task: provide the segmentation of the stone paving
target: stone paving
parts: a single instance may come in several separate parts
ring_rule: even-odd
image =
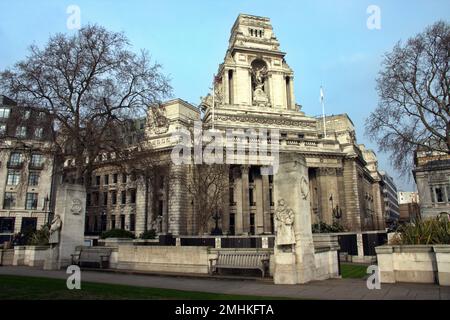
[[[301,299],[306,299],[379,300],[429,300],[450,300],[450,287],[427,284],[397,283],[393,284],[382,284],[380,290],[368,290],[364,279],[334,279],[322,281],[317,281],[300,285],[276,285],[266,280],[243,280],[239,279],[199,278],[176,276],[167,276],[119,273],[115,272],[89,271],[83,270],[81,276],[82,281],[113,284],[194,291],[229,294],[267,296],[270,300],[270,297],[281,297]],[[67,279],[67,275],[64,270],[58,271],[46,271],[35,268],[2,266],[0,270],[0,275],[9,275],[43,277],[61,279]]]

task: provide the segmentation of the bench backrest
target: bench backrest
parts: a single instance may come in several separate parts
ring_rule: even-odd
[[[94,247],[90,248],[82,248],[81,250],[80,257],[80,261],[89,262],[97,262],[100,260],[101,256],[110,256],[111,254],[111,249],[107,248],[97,248]]]
[[[217,265],[230,265],[239,267],[256,266],[260,266],[263,259],[269,259],[269,253],[249,252],[244,253],[244,252],[240,253],[232,252],[219,252],[218,256]]]

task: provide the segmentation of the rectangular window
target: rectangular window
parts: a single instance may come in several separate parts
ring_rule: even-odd
[[[126,174],[122,174],[122,183],[126,183],[127,181],[127,175]]]
[[[126,204],[126,191],[121,191],[121,204]]]
[[[7,185],[18,185],[20,182],[20,175],[21,177],[20,171],[14,170],[8,170],[7,181]]]
[[[121,214],[120,217],[120,229],[125,229],[125,215]]]
[[[249,205],[251,206],[255,206],[254,198],[254,194],[253,190],[254,192],[253,188],[249,188]]]
[[[231,206],[237,205],[236,204],[234,200],[234,188],[229,188],[229,201]]]
[[[270,206],[274,206],[273,197],[273,190],[271,187],[269,190],[269,196]]]
[[[16,193],[10,192],[5,192],[4,199],[3,209],[14,209],[16,205]]]
[[[112,191],[111,194],[111,203],[112,205],[116,205],[117,203],[117,193],[116,191]]]
[[[44,159],[42,154],[32,154],[31,159],[31,165],[34,167],[39,167],[43,165]]]
[[[30,210],[35,210],[37,209],[38,199],[38,194],[36,193],[27,193],[26,196],[26,202],[25,209]]]
[[[111,215],[111,229],[115,229],[116,225],[116,220],[115,215]]]
[[[96,206],[98,206],[99,202],[99,193],[97,192],[93,192],[92,195],[93,199],[92,202],[93,200],[93,205]]]
[[[158,214],[159,216],[163,216],[163,200],[159,200],[158,205]]]
[[[130,203],[134,204],[135,202],[136,204],[136,191],[135,189],[131,189],[130,192]]]
[[[0,107],[0,118],[5,119],[9,118],[10,113],[10,109],[8,108]]]
[[[109,185],[109,175],[105,175],[104,178],[104,185]]]
[[[26,127],[24,126],[18,126],[16,129],[16,137],[19,138],[25,138],[26,136]]]
[[[103,195],[103,205],[106,206],[108,205],[108,192],[104,192]]]
[[[101,177],[100,176],[96,176],[96,185],[99,186],[101,182],[100,181]]]
[[[86,198],[86,202],[87,206],[91,206],[91,194],[89,193],[87,193]]]
[[[39,176],[40,178],[39,172],[31,171],[30,171],[28,179],[28,185],[31,186],[37,186],[39,183]]]
[[[117,184],[118,180],[118,174],[113,174],[113,183],[116,184]]]
[[[10,161],[9,161],[11,165],[18,165],[22,164],[23,160],[23,156],[22,154],[17,152],[12,152],[10,156]]]
[[[436,187],[435,186],[436,200],[439,203],[444,202],[444,191],[442,187],[440,186]]]
[[[13,217],[0,217],[0,233],[14,233],[15,218]]]
[[[43,128],[35,128],[34,133],[34,138],[37,139],[42,139],[43,133]]]
[[[135,231],[135,224],[136,218],[135,214],[130,214],[130,231]]]

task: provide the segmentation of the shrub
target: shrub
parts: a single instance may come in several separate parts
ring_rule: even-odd
[[[146,231],[140,234],[139,238],[142,239],[155,239],[156,237],[156,231],[152,229],[147,231]]]
[[[106,231],[101,234],[101,238],[103,239],[112,238],[127,238],[134,239],[135,237],[135,235],[131,232],[126,230],[120,229],[112,229],[107,231]]]
[[[401,236],[397,240],[398,243],[404,245],[415,245],[422,244],[426,245],[437,244],[450,244],[450,222],[447,217],[436,217],[438,218],[424,219],[418,219],[411,223],[400,226],[397,231]]]
[[[318,223],[313,224],[312,227],[312,232],[315,233],[332,233],[343,232],[345,231],[344,227],[335,222],[331,225],[329,225],[324,222],[320,222],[320,224]],[[320,225],[320,229],[319,227]]]
[[[30,245],[48,245],[49,243],[49,238],[50,234],[49,229],[47,225],[43,225],[40,230],[36,230],[29,238],[28,243]]]

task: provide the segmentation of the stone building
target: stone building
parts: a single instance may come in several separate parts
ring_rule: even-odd
[[[264,145],[258,136],[242,136],[243,131],[251,129],[259,132],[263,130],[276,131],[279,143],[276,152],[297,154],[304,158],[308,167],[309,181],[302,182],[311,196],[311,214],[313,222],[339,223],[348,230],[360,231],[384,229],[383,196],[375,152],[357,143],[353,124],[347,114],[326,116],[324,129],[322,119],[307,116],[296,102],[294,88],[294,72],[288,65],[268,18],[240,14],[232,27],[228,48],[215,76],[213,93],[203,98],[199,108],[180,99],[168,101],[163,108],[163,121],[153,113],[149,113],[145,127],[144,144],[164,162],[169,163],[172,149],[180,141],[174,133],[184,129],[191,133],[196,122],[200,121],[203,129],[211,129],[224,136],[223,148],[240,143],[243,147],[244,157],[233,156],[234,162],[229,165],[229,177],[227,194],[220,208],[220,226],[224,234],[244,235],[255,234],[270,234],[274,233],[273,216],[275,207],[273,184],[273,176],[261,170],[268,164],[260,157],[253,157],[250,148],[253,142],[259,155],[263,148],[275,146],[275,139]],[[146,229],[154,228],[163,233],[190,235],[198,234],[198,222],[194,202],[186,191],[186,183],[192,171],[192,164],[170,165],[170,178],[164,174],[152,177],[150,185],[140,177],[133,179],[118,171],[117,167],[102,162],[94,174],[92,188],[88,191],[87,230],[98,231],[115,227],[128,229],[138,234]],[[273,159],[275,153],[269,153],[268,158]]]
[[[4,96],[0,96],[0,224],[0,243],[10,240],[14,234],[39,228],[48,221],[48,214],[50,210],[53,180],[53,156],[48,151],[51,144],[51,118],[40,108],[26,108],[18,105],[12,100]]]
[[[434,217],[438,216],[442,214],[450,215],[450,155],[446,154],[440,154],[433,152],[423,151],[419,150],[416,154],[415,168],[413,172],[420,200],[420,213],[423,218]]]

